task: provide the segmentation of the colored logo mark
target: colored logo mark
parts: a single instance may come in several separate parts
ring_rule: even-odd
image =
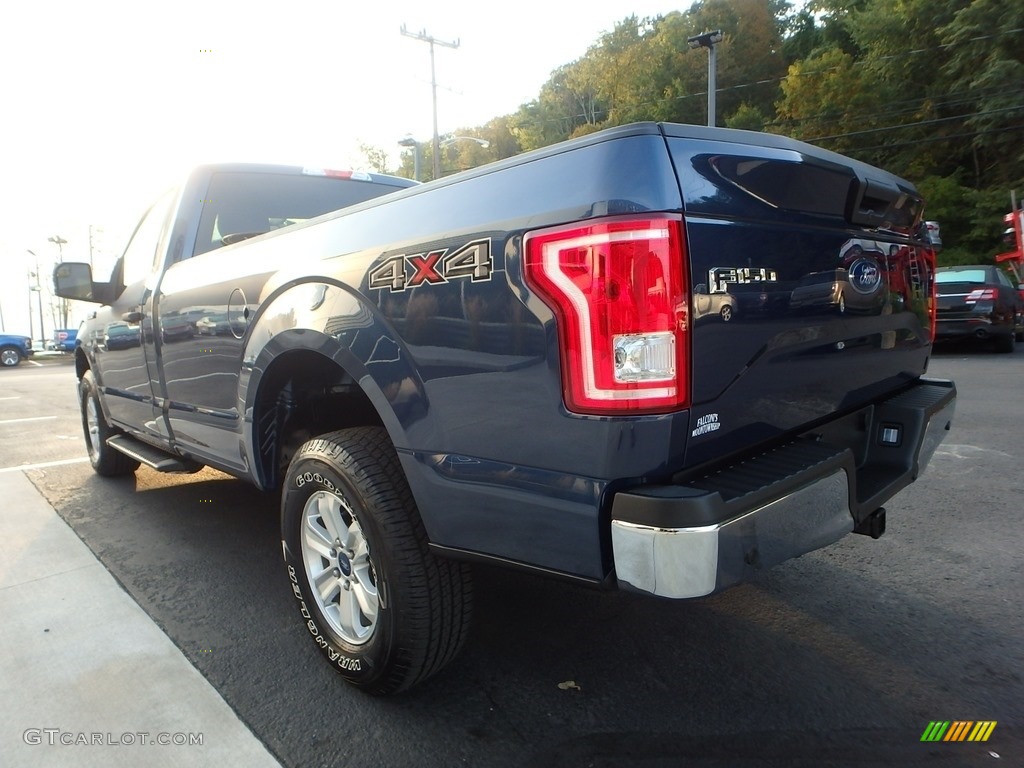
[[[930,721],[919,741],[926,742],[936,742],[940,741],[955,742],[981,742],[988,741],[998,721]]]

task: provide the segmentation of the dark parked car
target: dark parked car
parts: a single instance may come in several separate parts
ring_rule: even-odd
[[[194,330],[192,325],[187,316],[182,314],[169,314],[161,318],[161,334],[164,341],[167,342],[179,340],[190,339],[194,337]]]
[[[140,333],[138,327],[131,327],[127,323],[118,322],[107,325],[105,332],[104,345],[108,351],[132,348],[140,345]]]
[[[32,342],[30,337],[5,334],[0,334],[0,364],[4,367],[13,367],[19,365],[23,359],[26,359],[33,355]]]
[[[999,352],[1013,352],[1016,341],[1024,341],[1024,304],[1011,280],[1000,268],[990,265],[963,265],[937,269],[936,277],[938,300],[937,325],[937,340],[947,340],[959,338],[972,338],[985,341],[992,340]]]

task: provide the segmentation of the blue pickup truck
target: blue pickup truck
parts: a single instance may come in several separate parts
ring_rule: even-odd
[[[53,332],[52,347],[55,351],[66,352],[71,352],[75,350],[78,330],[68,328],[66,329],[57,329]]]
[[[147,211],[108,281],[95,281],[88,264],[62,263],[54,270],[57,294],[102,305],[82,329],[75,359],[86,443],[93,468],[105,477],[134,472],[142,463],[157,471],[188,472],[209,465],[280,495],[285,570],[303,622],[326,658],[349,682],[373,694],[400,692],[452,661],[470,628],[472,561],[501,564],[604,588],[622,588],[674,599],[700,598],[853,532],[881,536],[889,498],[917,479],[950,427],[957,393],[952,382],[925,377],[934,333],[933,254],[921,228],[923,201],[912,184],[877,168],[781,136],[681,125],[646,123],[618,127],[422,186],[389,176],[252,165],[203,166]],[[850,301],[789,304],[810,276],[841,271]],[[880,244],[850,257],[851,240]],[[731,310],[701,311],[697,298]]]
[[[33,355],[32,341],[30,337],[7,334],[0,334],[0,367],[14,367],[19,365],[23,360],[27,359]]]

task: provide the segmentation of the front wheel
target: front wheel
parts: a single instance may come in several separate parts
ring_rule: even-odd
[[[438,671],[458,654],[468,633],[471,611],[471,587],[467,565],[436,557],[428,548],[426,534],[390,438],[382,428],[363,427],[341,430],[309,441],[300,448],[291,461],[282,498],[282,538],[287,570],[305,625],[326,658],[347,681],[369,693],[381,695],[402,691]]]
[[[140,466],[139,462],[114,449],[107,444],[106,439],[115,433],[106,421],[99,400],[97,386],[91,371],[87,370],[83,375],[79,385],[79,396],[84,436],[90,462],[95,472],[103,476],[112,477],[131,474]]]
[[[733,315],[733,310],[732,306],[728,304],[724,304],[720,310],[720,317],[723,322],[731,322]]]
[[[0,365],[7,367],[14,367],[20,364],[21,360],[21,354],[17,348],[10,346],[0,348]]]

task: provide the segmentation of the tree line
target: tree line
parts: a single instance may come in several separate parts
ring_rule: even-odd
[[[883,167],[915,182],[927,200],[927,218],[940,220],[946,247],[940,260],[947,264],[983,261],[1001,249],[1002,216],[1009,208],[1010,190],[1024,194],[1024,4],[1018,0],[812,0],[798,9],[785,0],[697,0],[686,10],[652,18],[627,17],[601,36],[581,58],[557,68],[531,101],[480,126],[460,128],[455,134],[483,139],[488,145],[453,140],[442,148],[441,173],[451,173],[617,125],[644,120],[707,124],[707,52],[688,48],[687,37],[720,28],[725,39],[717,46],[717,125],[787,135]],[[429,145],[421,145],[421,178],[429,178],[432,161]],[[398,174],[413,176],[413,153],[404,151]],[[375,164],[383,154],[367,147],[366,156]]]

